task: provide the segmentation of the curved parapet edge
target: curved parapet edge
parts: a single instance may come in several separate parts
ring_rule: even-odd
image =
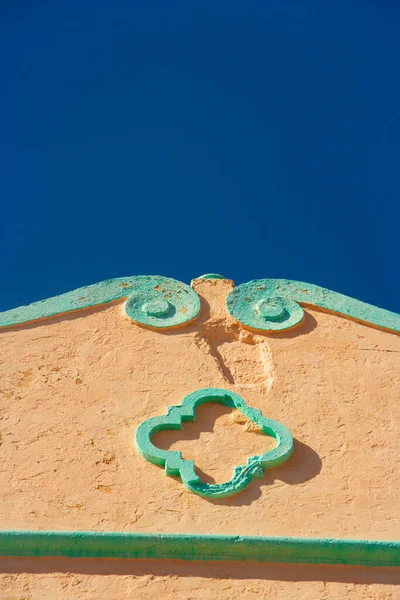
[[[200,300],[196,292],[185,284],[173,279],[160,276],[133,276],[125,278],[115,278],[80,288],[64,294],[0,313],[0,329],[39,321],[59,315],[71,313],[121,300],[126,300],[126,313],[135,322],[144,326],[158,329],[178,327],[191,321],[198,316],[200,309]],[[300,324],[304,317],[303,305],[336,314],[359,322],[368,326],[394,333],[400,333],[400,314],[395,313],[313,284],[284,279],[258,279],[236,286],[226,297],[226,304],[229,314],[245,327],[256,331],[267,332],[281,331],[293,328]],[[211,274],[202,277],[223,277]]]
[[[227,296],[226,305],[230,314],[244,326],[254,330],[272,332],[290,329],[300,324],[304,317],[302,306],[307,306],[320,310],[333,313],[356,321],[366,325],[396,333],[400,333],[400,314],[389,311],[336,292],[312,284],[284,279],[259,279],[237,286]]]
[[[185,284],[173,279],[160,276],[132,276],[127,278],[115,278],[81,288],[47,299],[0,313],[0,328],[10,327],[37,321],[63,314],[103,305],[119,300],[127,300],[126,307],[126,314],[135,322],[142,325],[159,329],[179,326],[193,320],[200,312],[200,300],[196,292]]]

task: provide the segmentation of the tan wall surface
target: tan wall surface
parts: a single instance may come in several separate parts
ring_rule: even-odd
[[[338,567],[313,567],[301,565],[266,565],[235,563],[189,563],[181,561],[165,561],[64,559],[56,560],[34,559],[6,559],[1,567],[5,574],[0,576],[0,600],[206,600],[258,600],[262,599],[289,600],[397,600],[399,596],[399,572],[393,569],[377,569]]]
[[[182,532],[393,539],[400,539],[399,502],[399,365],[400,337],[335,316],[307,309],[305,324],[290,332],[261,336],[242,329],[227,314],[223,303],[231,285],[221,280],[199,280],[196,287],[203,300],[201,315],[193,324],[162,333],[134,325],[125,315],[123,302],[0,332],[1,455],[0,484],[0,527],[4,529],[54,529],[159,532]],[[236,391],[252,406],[289,427],[295,438],[295,452],[286,464],[271,471],[240,494],[224,500],[208,500],[189,493],[177,479],[166,477],[161,469],[142,460],[133,444],[135,428],[146,418],[164,414],[169,405],[179,404],[186,394],[203,387],[221,387]],[[119,590],[137,591],[134,598],[175,597],[179,588],[182,598],[249,598],[272,589],[283,598],[400,598],[394,583],[394,571],[377,570],[371,586],[367,569],[339,569],[344,575],[331,576],[338,568],[248,566],[174,564],[171,577],[165,563],[155,564],[153,570],[141,561],[101,561],[102,565],[118,563],[122,574],[94,574],[80,572],[79,561],[60,561],[62,574],[23,574],[23,569],[38,571],[37,562],[6,559],[3,571],[18,570],[2,576],[3,598],[62,598],[121,597]],[[230,479],[232,467],[266,448],[266,438],[225,407],[215,406],[199,408],[197,422],[185,425],[183,431],[163,433],[154,438],[159,446],[183,450],[184,457],[196,460],[206,481]],[[297,583],[303,569],[314,583]],[[65,573],[73,562],[78,573]],[[279,575],[273,582],[267,580],[275,571]],[[39,585],[43,585],[47,595],[40,596]]]

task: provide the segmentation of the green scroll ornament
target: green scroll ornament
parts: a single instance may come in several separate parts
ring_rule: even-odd
[[[200,299],[195,290],[185,284],[174,279],[160,276],[134,276],[125,278],[115,278],[74,290],[64,294],[0,313],[0,328],[8,327],[41,320],[65,313],[70,313],[120,300],[126,300],[126,313],[135,323],[157,329],[173,328],[187,324],[200,314]],[[358,321],[366,325],[400,333],[400,315],[312,284],[283,279],[259,279],[237,286],[227,295],[226,304],[229,313],[243,326],[252,330],[269,333],[290,329],[301,323],[304,317],[303,305],[332,313]],[[196,279],[225,279],[222,275],[210,273]]]
[[[312,284],[283,279],[261,279],[251,281],[234,288],[228,295],[226,299],[226,305],[229,312],[234,318],[247,328],[259,331],[271,332],[289,329],[301,323],[304,317],[304,312],[301,305],[332,312],[368,325],[400,333],[400,315],[374,306],[341,294],[320,287]]]
[[[123,299],[127,300],[125,307],[126,313],[134,322],[146,326],[161,329],[181,326],[195,318],[200,312],[200,300],[196,292],[187,285],[174,279],[158,276],[134,276],[126,278],[117,278],[77,289],[70,292],[25,306],[0,313],[0,327],[5,327],[43,319],[64,313],[68,313],[109,303],[116,300]]]

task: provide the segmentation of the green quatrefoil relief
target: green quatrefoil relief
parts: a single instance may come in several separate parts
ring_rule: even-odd
[[[266,468],[270,468],[280,465],[289,458],[293,450],[293,440],[292,435],[288,428],[276,421],[263,416],[260,410],[249,407],[239,395],[227,390],[215,388],[206,388],[196,391],[185,397],[181,405],[169,407],[166,415],[148,419],[139,426],[136,433],[136,447],[139,453],[149,462],[165,467],[165,474],[172,476],[179,476],[187,489],[201,496],[212,498],[223,498],[236,494],[245,488],[253,478],[262,478]],[[195,471],[195,463],[191,460],[183,459],[181,452],[160,449],[152,443],[151,438],[158,430],[177,430],[182,429],[182,422],[194,422],[196,407],[206,403],[219,403],[239,410],[249,419],[257,425],[264,434],[274,438],[278,442],[276,447],[259,456],[251,456],[245,465],[235,467],[233,476],[230,481],[219,484],[207,484],[202,482]]]

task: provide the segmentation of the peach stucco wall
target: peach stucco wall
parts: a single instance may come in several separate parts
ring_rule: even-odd
[[[195,286],[202,299],[201,315],[196,321],[176,330],[161,332],[137,326],[125,316],[123,302],[2,331],[0,335],[0,453],[1,529],[43,529],[214,533],[392,539],[400,538],[399,499],[399,365],[400,337],[340,317],[307,309],[305,323],[291,332],[260,336],[241,328],[228,316],[223,303],[232,283],[224,280],[198,280]],[[239,598],[269,597],[290,599],[359,598],[400,598],[399,576],[395,570],[261,565],[209,564],[158,561],[108,561],[37,559],[1,559],[0,599],[177,598]],[[236,391],[252,406],[289,427],[295,438],[295,452],[288,462],[254,481],[242,494],[223,500],[206,500],[187,491],[177,479],[166,477],[161,469],[142,460],[132,443],[137,426],[146,418],[164,414],[168,405],[179,404],[185,395],[202,387],[221,387]],[[180,432],[159,433],[155,439],[159,446],[183,450],[184,458],[194,458],[205,481],[229,480],[233,466],[266,448],[266,439],[236,413],[217,405],[198,410],[198,419]]]

